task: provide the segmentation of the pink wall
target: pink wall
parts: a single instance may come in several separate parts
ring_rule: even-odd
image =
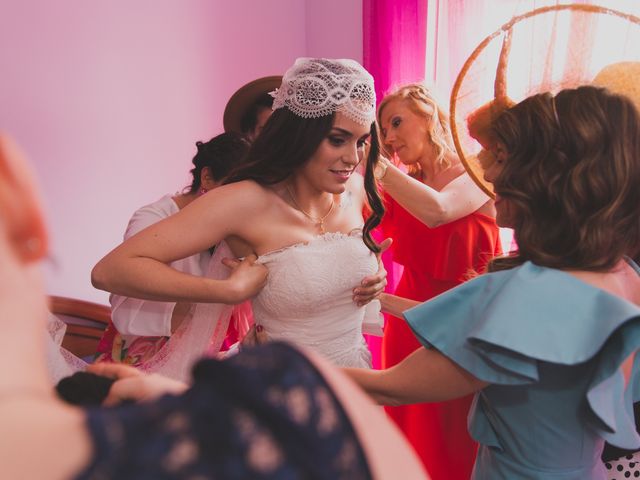
[[[344,58],[353,58],[362,64],[363,50],[362,0],[306,0],[306,27],[307,49],[306,55],[313,57]]]
[[[43,189],[52,232],[52,258],[48,271],[48,292],[106,303],[107,295],[90,287],[89,272],[95,261],[120,242],[127,221],[134,209],[186,186],[195,141],[207,139],[222,131],[221,117],[227,99],[237,87],[256,77],[281,73],[298,56],[324,55],[362,59],[360,0],[317,2],[313,0],[182,0],[178,2],[151,0],[113,0],[108,2],[64,0],[54,2],[3,0],[0,16],[0,63],[2,67],[0,95],[0,128],[14,136],[33,160]]]

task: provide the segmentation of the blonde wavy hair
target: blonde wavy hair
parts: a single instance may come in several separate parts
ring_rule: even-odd
[[[428,130],[430,142],[435,145],[437,152],[435,162],[444,168],[450,167],[450,162],[446,155],[446,151],[454,151],[452,137],[449,125],[449,115],[440,107],[427,87],[420,83],[412,83],[397,88],[384,96],[378,107],[377,114],[378,129],[380,129],[382,112],[389,103],[395,100],[403,100],[407,101],[410,109],[417,115],[422,117],[431,124]],[[409,166],[408,172],[411,176],[420,177],[421,169],[419,164]],[[391,158],[394,154],[386,148],[383,135],[379,131],[379,137],[381,141],[381,147],[385,155]],[[429,121],[436,116],[437,121],[431,122]],[[432,113],[428,107],[431,107]]]

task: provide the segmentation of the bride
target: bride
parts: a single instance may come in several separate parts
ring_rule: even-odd
[[[373,123],[375,119],[375,95],[372,76],[355,61],[301,58],[285,73],[281,86],[274,95],[274,112],[249,151],[247,159],[229,175],[224,185],[197,199],[178,213],[150,227],[124,242],[100,261],[91,272],[94,286],[117,294],[161,301],[176,301],[214,305],[238,303],[253,296],[254,317],[258,331],[264,331],[268,338],[285,340],[311,347],[339,366],[370,367],[370,356],[362,335],[366,309],[361,300],[362,279],[377,273],[379,248],[369,233],[379,222],[384,210],[372,175],[378,159],[378,146]],[[232,281],[191,276],[169,268],[168,263],[204,250],[224,240],[235,257],[245,257],[233,265]],[[372,142],[364,178],[354,171],[364,155],[365,142]],[[207,314],[195,312],[191,325],[206,324]],[[363,226],[363,208],[372,212]],[[375,287],[381,289],[383,276]]]

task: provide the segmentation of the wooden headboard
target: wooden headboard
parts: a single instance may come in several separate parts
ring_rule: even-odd
[[[99,341],[111,318],[111,311],[109,306],[72,298],[56,296],[50,296],[50,311],[66,323],[67,327],[62,346],[80,358],[84,358],[95,355]]]

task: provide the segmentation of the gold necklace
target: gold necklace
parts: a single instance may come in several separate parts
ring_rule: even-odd
[[[314,217],[301,208],[297,202],[292,192],[288,186],[284,188],[286,188],[287,192],[291,199],[296,209],[302,213],[314,223],[319,229],[321,234],[326,233],[324,227],[324,220],[330,215],[333,210],[335,203],[334,199],[332,194],[331,204],[328,211],[324,216],[320,217]]]

